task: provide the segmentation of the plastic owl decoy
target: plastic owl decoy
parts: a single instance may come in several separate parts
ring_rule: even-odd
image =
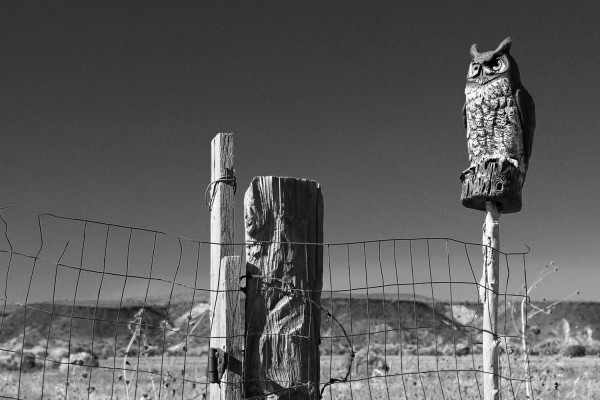
[[[467,143],[470,166],[461,176],[463,183],[463,204],[468,207],[482,209],[481,203],[486,200],[493,200],[506,206],[504,212],[520,211],[520,191],[525,179],[531,153],[535,126],[535,106],[532,98],[522,84],[517,63],[510,53],[511,37],[501,42],[496,50],[480,53],[474,43],[470,50],[472,60],[469,66],[465,91],[466,99],[463,109],[463,116],[467,134]],[[518,187],[518,199],[502,201],[501,197],[511,194],[502,194],[509,186]],[[465,193],[464,183],[470,179],[472,186],[483,186],[473,191],[473,187],[467,189],[474,193]],[[510,166],[516,169],[511,176],[501,176]],[[487,172],[488,178],[495,176],[490,183],[481,181]],[[490,171],[489,163],[494,163],[496,170]],[[465,203],[465,195],[474,199],[467,198]],[[484,189],[483,184],[489,184]]]

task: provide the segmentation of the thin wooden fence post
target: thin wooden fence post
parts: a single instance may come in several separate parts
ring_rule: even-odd
[[[244,359],[244,384],[246,397],[266,396],[270,399],[319,399],[320,360],[319,353],[321,311],[320,300],[323,281],[323,201],[320,186],[317,182],[292,178],[268,177],[255,177],[246,193],[244,201],[246,232],[246,343]]]
[[[483,265],[483,275],[480,288],[480,299],[483,305],[483,372],[484,400],[496,400],[500,399],[499,386],[499,348],[500,340],[498,336],[497,325],[498,296],[499,288],[499,219],[501,214],[493,202],[489,201],[486,204],[486,216],[482,239],[484,260]]]
[[[241,357],[243,340],[240,316],[238,292],[239,286],[240,264],[239,257],[233,257],[234,219],[234,200],[235,184],[233,158],[233,133],[220,133],[212,140],[211,163],[211,181],[206,194],[211,216],[211,293],[210,297],[211,313],[211,332],[210,347],[218,350],[224,361],[226,370],[219,385],[210,385],[210,400],[236,400],[242,397]]]
[[[218,289],[215,293],[214,304],[211,308],[214,314],[211,323],[211,348],[219,349],[224,351],[225,370],[218,387],[212,386],[210,399],[233,400],[243,399],[242,389],[243,353],[243,338],[242,311],[240,307],[240,298],[239,283],[241,264],[240,256],[226,256],[221,259],[220,277],[218,281]]]

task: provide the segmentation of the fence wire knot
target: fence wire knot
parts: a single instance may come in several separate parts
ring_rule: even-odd
[[[209,211],[212,211],[212,208],[216,194],[216,183],[224,183],[232,186],[235,194],[237,190],[237,183],[236,178],[234,174],[234,170],[229,168],[225,168],[226,175],[219,178],[209,183],[206,189],[205,194],[205,202],[208,207]]]

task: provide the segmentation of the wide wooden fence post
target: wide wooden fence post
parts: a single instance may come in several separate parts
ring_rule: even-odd
[[[321,309],[320,299],[323,282],[323,201],[320,186],[317,182],[300,179],[266,176],[254,178],[246,192],[244,202],[246,233],[246,343],[244,361],[244,379],[245,395],[249,397],[270,395],[268,399],[319,399],[320,362],[319,353]]]
[[[234,256],[233,240],[234,236],[234,200],[235,184],[233,160],[233,133],[220,133],[212,140],[211,165],[211,182],[207,190],[207,201],[210,207],[211,221],[211,293],[210,297],[211,315],[211,337],[210,342],[211,354],[221,358],[224,369],[219,385],[213,384],[210,389],[210,400],[237,400],[242,398],[242,366],[243,330],[239,305],[239,292],[240,258]]]

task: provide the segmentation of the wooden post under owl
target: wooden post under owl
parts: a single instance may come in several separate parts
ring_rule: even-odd
[[[532,147],[535,124],[535,109],[533,100],[521,83],[518,67],[510,52],[512,40],[507,37],[496,50],[480,53],[474,44],[471,49],[472,60],[469,67],[465,91],[466,101],[462,111],[467,134],[467,141],[470,166],[460,176],[462,184],[461,199],[463,206],[487,212],[483,230],[483,274],[479,287],[479,297],[484,307],[483,316],[483,380],[485,400],[499,400],[498,347],[500,342],[497,332],[497,317],[499,282],[499,219],[502,213],[512,213],[520,211],[522,204],[522,189],[525,179]]]

